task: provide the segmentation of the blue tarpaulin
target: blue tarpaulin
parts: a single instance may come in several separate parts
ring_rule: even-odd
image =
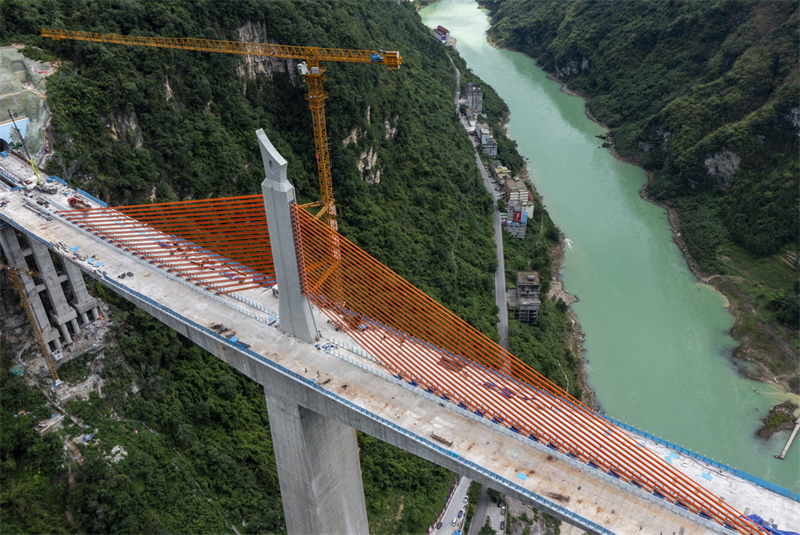
[[[755,514],[752,514],[747,517],[770,533],[776,535],[800,535],[796,532],[792,531],[779,530],[770,526],[765,524],[763,519],[759,515]]]

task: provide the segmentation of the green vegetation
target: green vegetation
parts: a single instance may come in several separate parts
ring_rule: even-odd
[[[424,531],[440,513],[449,493],[455,476],[447,470],[391,446],[365,434],[359,434],[360,454],[362,461],[364,492],[367,499],[367,510],[370,521],[370,533],[381,534],[411,533]]]
[[[786,401],[774,406],[773,406],[767,415],[763,420],[763,424],[762,428],[758,430],[757,435],[762,438],[767,439],[777,432],[782,430],[791,431],[794,427],[797,419],[795,415],[798,407],[790,401]]]
[[[335,195],[343,234],[489,336],[497,337],[492,275],[496,267],[491,225],[492,201],[481,182],[470,143],[452,110],[454,73],[445,48],[431,38],[410,3],[345,1],[337,2],[244,1],[226,4],[224,11],[211,1],[127,1],[124,6],[101,0],[66,2],[5,0],[0,21],[0,44],[23,42],[30,57],[60,60],[60,69],[46,80],[55,155],[46,170],[114,205],[258,193],[263,174],[254,131],[262,127],[289,162],[289,173],[302,203],[319,197],[311,124],[302,86],[289,63],[226,55],[65,41],[57,43],[37,36],[43,26],[116,33],[263,41],[312,46],[401,50],[405,62],[398,72],[370,65],[329,64],[327,111]],[[268,533],[285,531],[264,396],[261,388],[98,285],[94,292],[112,305],[113,331],[104,352],[83,357],[62,368],[67,381],[83,381],[91,368],[103,378],[103,395],[68,403],[64,408],[90,428],[67,422],[63,429],[39,438],[33,433],[35,419],[12,415],[23,409],[38,416],[52,411],[45,398],[8,373],[11,353],[3,346],[0,397],[2,430],[1,533],[213,532]],[[442,508],[452,477],[451,473],[361,434],[361,458],[371,531],[380,533],[423,532]],[[520,171],[523,162],[500,128],[508,109],[484,83],[487,107],[505,165]],[[558,363],[563,353],[551,338],[566,311],[550,303],[544,342],[530,332],[532,357],[546,373],[562,368],[540,353],[551,343]],[[549,238],[516,250],[517,264],[547,267],[545,242],[558,233],[538,206],[539,226]],[[361,172],[356,165],[368,150],[378,154],[379,182]],[[65,456],[63,445],[91,430],[96,436]],[[115,460],[113,446],[122,446],[127,453]],[[455,56],[469,80],[478,82]]]
[[[497,532],[491,526],[490,516],[487,516],[484,524],[478,533],[478,535],[497,535]]]
[[[34,429],[40,419],[50,417],[51,412],[46,399],[39,391],[28,387],[21,377],[12,375],[8,370],[12,363],[4,342],[0,359],[0,428],[2,432],[2,446],[0,450],[0,530],[4,533],[71,533],[63,512],[66,497],[65,484],[68,470],[62,465],[63,457],[60,440],[56,435],[37,436]]]
[[[116,299],[112,314],[117,324],[103,361],[87,358],[80,364],[100,367],[105,398],[93,392],[87,401],[68,401],[66,410],[90,428],[68,424],[63,430],[37,438],[34,425],[53,411],[42,395],[8,372],[9,358],[4,351],[0,391],[0,417],[3,427],[1,516],[2,533],[55,533],[79,531],[89,533],[222,533],[234,526],[242,533],[268,533],[285,531],[270,431],[262,388],[181,337],[155,319],[121,300]],[[362,434],[358,436],[371,533],[421,532],[436,518],[451,486],[451,472]],[[64,467],[63,442],[89,431],[96,436],[86,444],[77,442],[84,465]],[[127,453],[115,462],[113,448],[120,445]],[[74,520],[68,524],[63,511],[69,510]],[[68,483],[67,469],[74,473],[74,483]],[[142,390],[131,396],[135,384]],[[14,418],[20,409],[28,412]]]
[[[650,169],[652,179],[644,192],[651,198],[676,210],[682,241],[699,272],[724,276],[714,281],[729,297],[740,321],[734,333],[745,344],[736,356],[760,362],[759,376],[772,379],[770,368],[783,367],[781,381],[798,393],[798,273],[800,145],[800,103],[796,92],[800,78],[797,26],[800,19],[800,2],[727,1],[691,3],[633,1],[620,4],[574,0],[559,3],[540,0],[480,0],[492,13],[491,39],[501,45],[525,52],[575,90],[587,95],[590,113],[610,128],[609,140],[619,154]]]

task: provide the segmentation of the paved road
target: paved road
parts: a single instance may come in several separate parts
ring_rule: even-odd
[[[478,535],[481,528],[484,525],[490,503],[485,486],[482,490],[480,498],[475,510],[474,516],[470,525],[469,535]]]
[[[503,248],[502,229],[499,210],[496,203],[497,198],[487,171],[484,166],[477,151],[478,143],[474,136],[468,136],[476,149],[475,155],[476,163],[484,180],[484,184],[494,201],[494,228],[498,266],[495,276],[495,287],[496,303],[499,310],[498,314],[499,318],[498,324],[499,344],[508,351],[508,316],[506,298],[506,292],[504,258]],[[456,75],[455,108],[456,114],[459,114],[460,82],[460,70],[453,64]],[[460,117],[461,124],[467,130],[468,124],[464,118]]]
[[[441,521],[443,526],[439,529],[435,529],[430,533],[433,535],[451,535],[457,529],[459,529],[459,524],[464,522],[464,516],[460,519],[457,518],[459,510],[463,510],[466,506],[465,499],[471,482],[468,478],[462,477],[455,492],[452,500],[446,509]],[[457,521],[455,526],[452,524],[454,519]]]
[[[493,223],[495,236],[497,260],[498,266],[495,275],[495,289],[496,301],[499,311],[498,331],[499,337],[499,343],[504,349],[508,350],[508,316],[506,298],[506,287],[502,232],[499,209],[495,201],[494,208],[494,219]],[[489,176],[479,156],[476,151],[475,157],[477,165],[481,172],[485,186],[495,200],[496,198]]]
[[[455,111],[456,115],[459,115],[459,110],[460,88],[460,71],[455,65],[451,58],[449,58],[452,65],[455,71],[456,78],[455,101]]]

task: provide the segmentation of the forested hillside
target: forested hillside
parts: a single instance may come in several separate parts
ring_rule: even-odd
[[[263,170],[253,131],[262,127],[289,162],[289,174],[302,203],[319,198],[310,115],[294,62],[205,53],[49,40],[37,36],[43,27],[145,35],[182,36],[305,45],[401,51],[405,62],[397,72],[373,65],[327,64],[327,121],[340,228],[343,234],[491,337],[497,337],[492,275],[496,265],[491,225],[492,199],[482,186],[471,145],[453,111],[454,71],[444,48],[432,38],[410,3],[383,1],[145,1],[76,0],[69,2],[3,0],[0,44],[25,43],[24,55],[61,63],[46,85],[55,153],[46,169],[114,205],[259,193]],[[284,525],[262,389],[141,312],[97,287],[92,290],[111,306],[106,317],[115,323],[104,349],[63,366],[62,375],[69,384],[96,377],[103,382],[102,394],[68,404],[67,411],[97,432],[93,442],[77,445],[86,464],[73,464],[61,446],[85,430],[76,424],[41,439],[34,434],[35,419],[13,414],[48,414],[53,405],[8,370],[18,352],[33,360],[33,348],[10,346],[24,320],[7,287],[3,292],[0,400],[2,430],[0,529],[3,533],[80,532],[91,533],[224,532],[235,526],[240,533],[283,532]],[[359,438],[371,531],[378,533],[423,532],[439,512],[453,474],[363,435]],[[563,385],[570,380],[560,371],[572,357],[564,352],[564,332],[570,328],[562,307],[546,302],[541,329],[527,331],[519,355],[543,372],[559,369],[553,380]],[[549,270],[547,250],[559,236],[544,210],[536,208],[544,239],[517,247],[515,264]],[[519,160],[512,144],[503,139],[504,160]],[[114,461],[114,445],[124,445],[128,455]],[[495,122],[505,108],[497,98]]]
[[[764,361],[761,376],[782,375],[793,390],[800,391],[797,356],[798,300],[798,179],[800,175],[800,76],[798,66],[800,4],[795,0],[764,2],[745,0],[694,2],[608,2],[528,0],[480,0],[492,13],[491,39],[499,45],[522,51],[573,89],[587,96],[590,113],[610,128],[609,141],[620,156],[639,162],[652,173],[645,195],[676,210],[681,238],[702,274],[721,275],[715,282],[731,299],[739,320],[734,332],[746,345],[736,356]]]

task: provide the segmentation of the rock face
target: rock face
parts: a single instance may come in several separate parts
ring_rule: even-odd
[[[111,137],[116,141],[122,138],[130,140],[133,144],[135,148],[141,148],[143,144],[143,135],[139,126],[136,114],[132,113],[125,115],[116,115],[112,116],[112,121],[106,125],[109,129]]]
[[[398,116],[395,116],[391,123],[388,119],[384,121],[385,135],[385,140],[390,140],[394,139],[397,134],[398,130],[397,124],[398,120]]]
[[[704,162],[709,174],[715,177],[719,185],[726,189],[730,187],[730,179],[734,172],[738,169],[741,159],[738,155],[728,149],[724,149],[721,151],[708,157]]]
[[[556,63],[554,71],[556,76],[561,80],[565,80],[571,76],[582,72],[589,69],[590,65],[588,59],[584,55],[580,61],[576,60],[568,61],[565,66],[560,66]]]
[[[275,59],[264,56],[258,56],[242,55],[240,64],[237,70],[240,77],[250,79],[254,79],[258,73],[271,77],[276,73],[282,73],[288,71],[293,82],[296,80],[297,72],[295,66],[297,60],[289,59]],[[248,22],[237,29],[237,32],[243,42],[260,43],[277,43],[268,37],[265,25],[261,23]]]
[[[380,183],[382,170],[380,168],[376,168],[377,160],[377,153],[371,146],[368,150],[361,153],[357,166],[364,181],[369,184],[375,184]]]
[[[648,136],[648,139],[639,142],[638,147],[640,151],[647,153],[656,147],[660,147],[662,151],[667,151],[667,141],[672,137],[672,133],[668,131],[662,126],[658,126],[653,129],[651,129],[647,132]]]

